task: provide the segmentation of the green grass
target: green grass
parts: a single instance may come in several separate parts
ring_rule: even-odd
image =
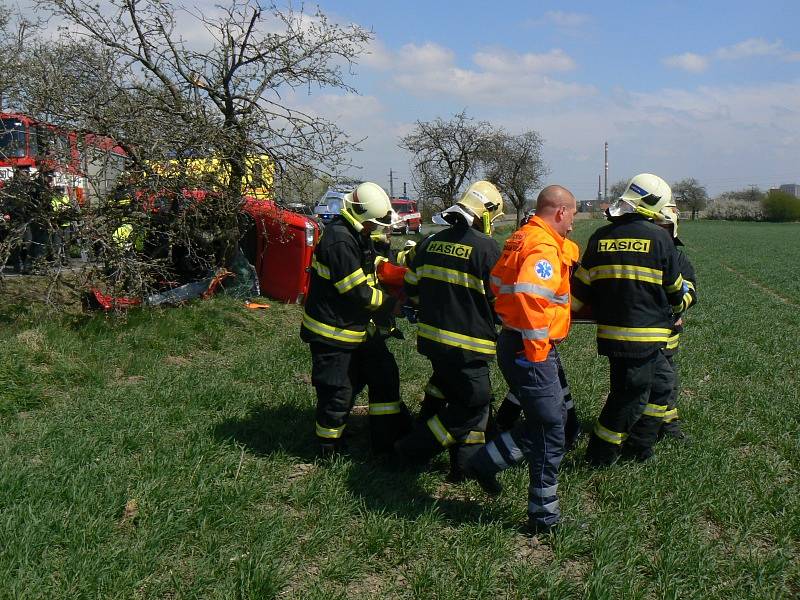
[[[447,485],[443,458],[424,473],[396,473],[368,456],[364,418],[351,418],[353,453],[328,464],[315,461],[309,354],[297,337],[300,309],[275,303],[267,311],[246,311],[237,301],[221,298],[161,312],[134,311],[124,319],[45,313],[21,306],[0,308],[0,598],[452,598],[788,598],[800,595],[800,426],[798,417],[800,369],[800,225],[683,223],[688,252],[698,271],[700,303],[691,310],[678,359],[684,384],[680,408],[694,443],[686,446],[663,442],[654,461],[594,471],[584,465],[585,440],[563,463],[560,492],[565,524],[554,538],[537,541],[522,535],[528,472],[518,468],[501,475],[507,490],[496,500],[487,499],[474,484]],[[607,361],[596,356],[591,326],[577,326],[561,349],[582,420],[588,425],[600,410],[607,388]],[[403,322],[408,340],[390,342],[401,367],[403,396],[416,407],[430,367],[413,349],[413,327]],[[599,222],[581,221],[574,236],[582,244]],[[499,399],[506,389],[496,370],[492,380]]]

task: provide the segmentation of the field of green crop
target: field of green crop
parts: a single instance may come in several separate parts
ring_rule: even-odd
[[[330,463],[315,460],[309,354],[297,336],[300,308],[274,304],[267,311],[246,311],[238,301],[222,298],[160,312],[133,312],[126,318],[45,313],[35,307],[5,303],[0,314],[0,598],[319,598],[491,598],[626,598],[773,599],[800,597],[800,225],[682,223],[687,250],[698,271],[700,303],[691,310],[678,359],[683,382],[680,410],[693,443],[661,442],[655,460],[594,471],[584,464],[585,439],[563,463],[560,491],[564,525],[552,538],[533,539],[524,535],[527,471],[521,468],[503,473],[504,493],[492,501],[473,484],[448,485],[444,458],[422,473],[393,471],[367,454],[364,411],[351,416],[351,453]],[[581,418],[588,429],[601,407],[608,385],[606,360],[596,356],[591,326],[578,325],[561,349]],[[407,340],[390,342],[401,367],[403,396],[416,407],[430,367],[414,350],[414,327],[403,322]],[[574,238],[582,244],[598,222],[580,221]],[[493,382],[498,398],[506,391],[496,371]]]

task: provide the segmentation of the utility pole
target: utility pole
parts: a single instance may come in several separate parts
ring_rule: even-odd
[[[601,180],[601,176],[602,175],[598,174],[598,183],[597,196],[597,200],[598,204],[602,201]]]
[[[390,167],[389,178],[390,188],[390,192],[389,194],[390,198],[394,198],[393,183],[393,171]]]
[[[407,193],[407,183],[405,182],[403,182],[403,198],[408,198]]]
[[[604,145],[605,154],[604,169],[605,176],[604,183],[605,183],[604,188],[604,198],[605,202],[608,202],[608,144],[607,140]]]

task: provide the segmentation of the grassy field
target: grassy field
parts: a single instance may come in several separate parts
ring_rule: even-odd
[[[298,338],[300,308],[273,304],[269,311],[246,311],[240,303],[223,297],[164,312],[132,312],[126,319],[46,314],[27,306],[5,304],[0,313],[0,598],[428,598],[465,600],[483,598],[788,598],[800,596],[800,243],[800,225],[683,223],[687,250],[698,270],[700,303],[691,311],[679,357],[683,386],[680,408],[693,444],[660,443],[655,460],[593,472],[584,464],[585,439],[563,464],[560,493],[565,522],[555,537],[536,540],[522,534],[528,473],[522,467],[502,474],[506,492],[490,501],[474,484],[447,485],[443,460],[422,474],[393,472],[368,456],[363,412],[351,417],[351,454],[328,464],[315,461],[309,354]],[[596,356],[591,326],[576,326],[562,351],[581,418],[589,428],[607,392],[607,361]],[[390,342],[401,366],[403,396],[416,407],[430,368],[415,352],[413,327],[403,322],[408,340]],[[583,244],[596,222],[582,221],[574,237]],[[496,371],[492,382],[499,398],[506,390]]]

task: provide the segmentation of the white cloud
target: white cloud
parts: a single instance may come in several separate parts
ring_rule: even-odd
[[[669,56],[661,61],[668,67],[681,69],[693,73],[700,73],[706,70],[709,64],[709,60],[704,56],[689,52],[678,55]]]
[[[541,73],[573,70],[576,62],[561,49],[554,49],[546,53],[540,54],[529,53],[517,54],[502,50],[490,52],[478,52],[473,57],[473,62],[478,66],[488,71],[512,71],[516,73]]]
[[[735,60],[753,57],[766,56],[777,56],[787,53],[781,41],[769,42],[761,38],[750,38],[734,45],[720,48],[715,52],[715,56],[721,60]]]
[[[362,63],[387,73],[391,83],[418,97],[444,97],[463,105],[507,106],[522,101],[535,104],[553,102],[567,98],[587,95],[596,92],[592,86],[558,80],[546,74],[573,70],[576,66],[575,61],[561,49],[554,49],[544,53],[516,53],[502,48],[479,51],[473,55],[471,67],[458,66],[453,51],[443,46],[430,42],[422,44],[406,44],[393,53],[379,43],[374,45],[369,59]]]
[[[663,58],[662,63],[669,67],[681,69],[693,73],[699,73],[705,71],[710,65],[712,61],[733,61],[759,57],[776,57],[789,62],[800,61],[800,52],[787,49],[781,40],[771,42],[761,38],[749,38],[736,44],[719,48],[708,55],[704,55],[688,52]]]

